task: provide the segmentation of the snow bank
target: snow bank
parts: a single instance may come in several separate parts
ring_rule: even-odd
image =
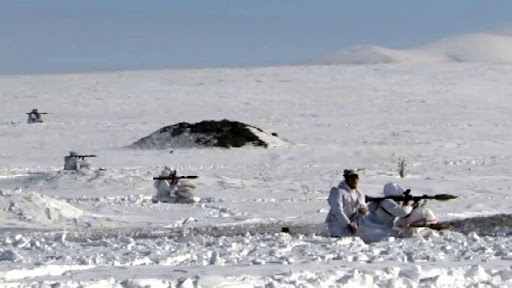
[[[143,150],[153,149],[186,148],[213,147],[232,148],[241,147],[247,145],[252,145],[258,147],[271,147],[282,146],[285,142],[279,139],[275,134],[266,132],[261,129],[236,121],[222,120],[220,121],[204,121],[192,124],[184,122],[164,127],[153,133],[139,140],[128,146],[130,148],[145,149]]]
[[[18,191],[9,193],[4,191],[0,196],[0,221],[7,221],[11,220],[43,224],[54,223],[60,223],[79,218],[84,215],[84,211],[73,206],[65,202],[34,192],[22,192]]]
[[[442,236],[407,239],[393,239],[368,245],[355,238],[338,239],[314,236],[292,235],[280,233],[262,235],[227,237],[197,236],[189,235],[178,238],[161,237],[148,239],[138,239],[123,237],[113,237],[84,243],[64,242],[49,239],[44,242],[50,249],[39,249],[37,255],[30,249],[22,249],[25,265],[37,264],[36,268],[14,269],[0,272],[0,281],[15,281],[19,284],[40,284],[30,287],[46,287],[50,284],[59,283],[71,287],[86,280],[107,281],[107,287],[116,287],[120,284],[124,287],[172,287],[462,287],[477,286],[484,283],[490,287],[508,287],[512,282],[510,261],[512,237],[481,237],[467,236],[457,233],[448,233]],[[115,280],[93,268],[99,266],[117,268]],[[4,236],[0,238],[1,246],[11,246],[16,242]],[[42,241],[37,234],[27,242]],[[40,276],[53,276],[47,280]],[[68,277],[73,270],[73,278]]]
[[[88,265],[48,265],[30,269],[14,269],[7,271],[0,271],[0,280],[5,281],[20,280],[25,278],[45,276],[62,275],[67,272],[72,271],[88,269],[94,268],[96,266]]]

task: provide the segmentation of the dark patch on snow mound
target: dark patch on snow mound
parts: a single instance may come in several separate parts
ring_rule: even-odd
[[[497,214],[499,215],[476,217],[463,219],[453,220],[447,223],[451,228],[451,230],[460,232],[465,234],[469,233],[474,232],[480,235],[487,235],[492,236],[498,234],[512,235],[512,215],[508,214]]]
[[[211,120],[207,120],[191,124],[192,123],[183,122],[164,127],[153,133],[145,137],[140,139],[129,146],[129,148],[150,149],[185,148],[204,147],[238,148],[247,145],[266,148],[270,146],[278,146],[282,142],[278,137],[266,132],[261,129],[241,122],[227,120],[226,119],[219,121]]]

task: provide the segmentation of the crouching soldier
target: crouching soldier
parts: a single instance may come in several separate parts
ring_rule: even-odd
[[[329,212],[325,221],[328,227],[329,232],[332,237],[341,237],[353,235],[356,235],[361,221],[364,217],[368,210],[364,200],[365,198],[362,192],[358,188],[359,175],[355,171],[350,169],[351,170],[344,170],[344,181],[340,182],[338,187],[332,187],[328,198],[328,202],[330,206]]]
[[[166,166],[162,171],[159,177],[155,177],[154,187],[157,189],[157,193],[153,200],[155,202],[162,202],[173,203],[186,204],[195,202],[195,185],[186,180],[181,180],[184,178],[198,178],[195,176],[177,176],[177,172]]]
[[[74,151],[70,151],[68,156],[64,156],[64,170],[72,170],[89,169],[91,165],[91,163],[85,158],[89,157],[96,157],[96,155],[80,155],[78,154]]]
[[[46,113],[40,113],[39,114],[38,109],[32,109],[32,111],[28,113],[27,112],[28,118],[27,122],[28,124],[35,123],[43,123],[43,121],[41,117],[42,114],[48,114]]]
[[[178,178],[175,178],[176,174],[176,170],[172,170],[170,167],[165,167],[161,172],[160,176],[156,178],[162,178],[155,181],[153,186],[157,189],[157,193],[153,200],[156,202],[174,202],[172,194],[178,182]]]
[[[180,203],[187,204],[194,203],[195,201],[195,190],[196,186],[194,184],[187,180],[182,180],[177,183],[177,188],[174,192],[175,198],[175,202],[173,203]]]

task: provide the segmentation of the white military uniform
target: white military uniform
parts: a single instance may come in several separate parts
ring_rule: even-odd
[[[91,163],[85,158],[81,159],[79,159],[78,162],[79,169],[90,169],[91,165]]]
[[[69,156],[65,156],[64,159],[64,170],[78,170],[79,168],[78,158],[76,157],[77,153],[71,150]]]
[[[69,155],[64,157],[64,170],[73,170],[86,169],[90,169],[91,163],[87,160],[85,158],[81,159],[79,158],[77,153],[71,150]]]
[[[157,190],[157,194],[155,198],[156,201],[161,202],[174,202],[175,200],[173,196],[172,197],[172,193],[176,186],[178,181],[176,180],[157,180],[154,182],[154,186]],[[168,177],[172,174],[172,170],[166,167],[162,172],[161,171],[160,177]]]
[[[402,218],[407,216],[412,210],[412,206],[408,205],[407,206],[403,206],[391,199],[387,199],[380,201],[376,202],[372,202],[368,205],[369,207],[370,213],[367,218],[368,219],[376,224],[384,225],[390,228],[394,227],[394,221],[398,218]],[[404,192],[404,189],[395,183],[387,183],[384,187],[383,193],[385,197],[394,196],[402,196]]]
[[[421,226],[432,223],[437,223],[437,220],[431,210],[426,208],[421,207],[414,209],[409,205],[406,206],[400,205],[391,199],[386,199],[379,202],[371,202],[369,205],[370,214],[364,220],[357,234],[366,242],[372,242],[379,241],[388,236],[411,237],[415,232],[424,233],[415,228],[413,230],[406,227],[416,225]],[[403,195],[404,189],[395,183],[387,183],[384,187],[384,196],[399,196]],[[431,231],[424,231],[428,233]]]
[[[154,200],[158,202],[177,203],[182,204],[195,203],[195,190],[196,186],[187,180],[182,180],[176,179],[174,180],[156,180],[154,185],[157,190],[157,194]],[[161,172],[161,177],[169,177],[173,171],[167,167]]]
[[[177,185],[177,189],[174,193],[176,200],[175,198],[175,203],[184,203],[186,204],[195,202],[195,190],[196,186],[189,181],[185,180],[181,180]]]
[[[28,115],[27,123],[31,124],[32,123],[41,123],[44,121],[41,118],[41,114],[38,113],[37,110],[33,109]]]
[[[415,209],[407,216],[403,218],[399,219],[395,222],[396,227],[421,226],[424,226],[430,224],[434,224],[438,222],[437,219],[432,210],[424,207],[420,207]]]
[[[327,224],[330,235],[334,237],[342,237],[352,235],[346,225],[353,224],[359,227],[359,223],[363,216],[358,213],[358,210],[366,206],[363,193],[357,189],[351,189],[345,181],[341,181],[338,187],[332,187],[328,198],[328,202],[330,206],[330,209],[325,222]]]
[[[396,219],[406,217],[412,210],[412,206],[404,206],[397,203],[391,199],[387,199],[379,201],[373,201],[368,204],[370,214],[363,220],[357,235],[365,242],[374,242],[379,241],[386,237],[391,236],[393,227]],[[385,197],[392,196],[402,196],[405,190],[395,183],[387,183],[384,187],[383,192]]]

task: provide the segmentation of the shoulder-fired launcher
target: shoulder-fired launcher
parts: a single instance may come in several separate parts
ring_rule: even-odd
[[[414,196],[409,194],[405,194],[401,196],[396,196],[376,197],[366,196],[365,198],[365,202],[378,202],[387,199],[391,199],[395,201],[402,201],[407,202],[409,201],[418,202],[421,200],[425,200],[429,199],[441,201],[445,201],[455,199],[457,198],[457,196],[449,194],[424,195],[420,196]]]
[[[200,177],[196,176],[174,176],[170,175],[172,176],[163,176],[153,177],[153,180],[166,180],[183,179],[196,179]]]

